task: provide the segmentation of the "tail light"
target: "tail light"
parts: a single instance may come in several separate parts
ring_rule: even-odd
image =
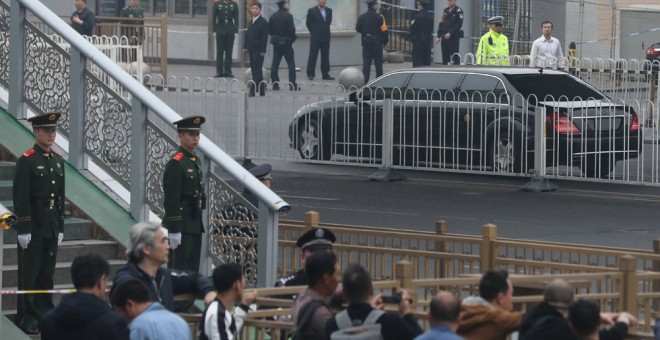
[[[660,56],[660,49],[656,49],[655,45],[650,47],[649,47],[646,52],[647,59],[648,58],[656,58],[659,54]]]
[[[639,121],[637,113],[631,109],[632,121],[630,128],[630,131],[638,131],[639,129]]]
[[[580,131],[577,127],[572,121],[571,119],[564,114],[559,112],[555,112],[552,114],[548,115],[548,119],[553,126],[555,132],[560,133],[580,133]]]

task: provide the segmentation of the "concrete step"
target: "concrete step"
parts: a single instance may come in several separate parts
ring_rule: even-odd
[[[92,235],[93,223],[89,220],[77,218],[65,218],[64,231],[64,240],[78,240],[89,239]],[[16,235],[16,231],[13,229],[9,229],[4,232],[4,244],[16,243],[17,240]]]
[[[74,258],[80,255],[88,253],[96,253],[107,259],[114,259],[118,257],[118,244],[113,241],[107,241],[91,239],[86,240],[64,240],[58,248],[57,259],[58,262],[72,262]],[[16,242],[4,245],[3,265],[17,265],[17,248],[18,246]]]
[[[56,265],[55,272],[53,279],[55,285],[64,284],[71,284],[71,276],[70,272],[71,262],[58,262]],[[8,265],[3,267],[3,274],[2,287],[13,287],[17,286],[17,273],[18,265]],[[116,270],[125,264],[125,260],[108,259],[110,266],[110,278],[114,277]]]
[[[10,162],[0,161],[0,181],[8,180],[9,181],[13,181],[14,176],[15,164],[16,163]]]

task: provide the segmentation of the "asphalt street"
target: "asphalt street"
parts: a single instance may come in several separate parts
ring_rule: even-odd
[[[434,231],[436,221],[447,220],[450,233],[479,235],[484,224],[491,223],[498,226],[498,236],[511,238],[643,249],[652,249],[652,240],[659,238],[658,211],[660,207],[660,188],[655,187],[566,181],[552,181],[561,188],[556,192],[534,193],[524,192],[519,189],[529,179],[511,177],[413,171],[403,171],[408,180],[400,182],[377,182],[367,179],[374,170],[369,168],[320,165],[278,161],[271,163],[275,166],[273,189],[292,206],[292,211],[282,219],[302,220],[305,212],[312,210],[319,212],[322,222],[411,230]]]

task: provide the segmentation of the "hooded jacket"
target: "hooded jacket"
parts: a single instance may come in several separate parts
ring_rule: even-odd
[[[103,340],[101,339],[116,340],[129,339],[129,330],[125,321],[121,316],[112,311],[106,302],[91,294],[83,293],[72,293],[62,297],[60,304],[46,314],[41,321],[39,326],[43,340],[78,339]]]
[[[129,261],[126,265],[118,270],[113,281],[113,287],[129,279],[137,279],[141,281],[148,287],[152,301],[159,302],[170,311],[174,311],[174,295],[183,294],[198,294],[205,295],[209,292],[214,290],[213,284],[209,278],[195,272],[172,270],[160,267],[153,279],[134,263]]]
[[[502,340],[506,339],[508,335],[520,327],[522,319],[522,313],[507,311],[491,304],[480,297],[468,297],[462,303],[462,320],[456,333],[467,340]]]

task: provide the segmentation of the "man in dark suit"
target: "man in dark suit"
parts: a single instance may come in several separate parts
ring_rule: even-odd
[[[326,6],[326,0],[317,0],[317,5],[309,9],[306,18],[306,25],[310,33],[310,48],[307,69],[307,75],[309,80],[313,80],[315,76],[315,70],[318,53],[320,49],[321,55],[321,64],[320,66],[323,80],[335,80],[329,73],[330,69],[329,58],[329,50],[331,34],[330,33],[330,26],[332,22],[332,9]]]
[[[433,40],[432,36],[433,30],[433,19],[430,13],[428,12],[429,0],[417,0],[417,7],[419,11],[413,20],[410,29],[410,35],[413,47],[412,50],[412,59],[413,67],[428,66],[431,64],[431,52]]]
[[[280,82],[278,71],[282,57],[285,58],[288,68],[289,89],[294,90],[300,90],[300,86],[296,83],[296,73],[295,68],[294,53],[292,45],[297,38],[293,17],[289,12],[289,5],[288,0],[276,0],[278,11],[272,14],[268,23],[270,39],[273,46],[273,55],[271,69],[271,80],[273,84],[272,90],[279,90]]]
[[[245,53],[248,53],[251,72],[254,84],[249,84],[249,96],[255,96],[255,89],[258,85],[258,91],[261,97],[265,95],[265,83],[263,83],[263,78],[262,67],[266,53],[268,33],[268,24],[266,19],[261,16],[262,3],[255,1],[252,5],[250,9],[253,18],[247,30],[243,48]]]

